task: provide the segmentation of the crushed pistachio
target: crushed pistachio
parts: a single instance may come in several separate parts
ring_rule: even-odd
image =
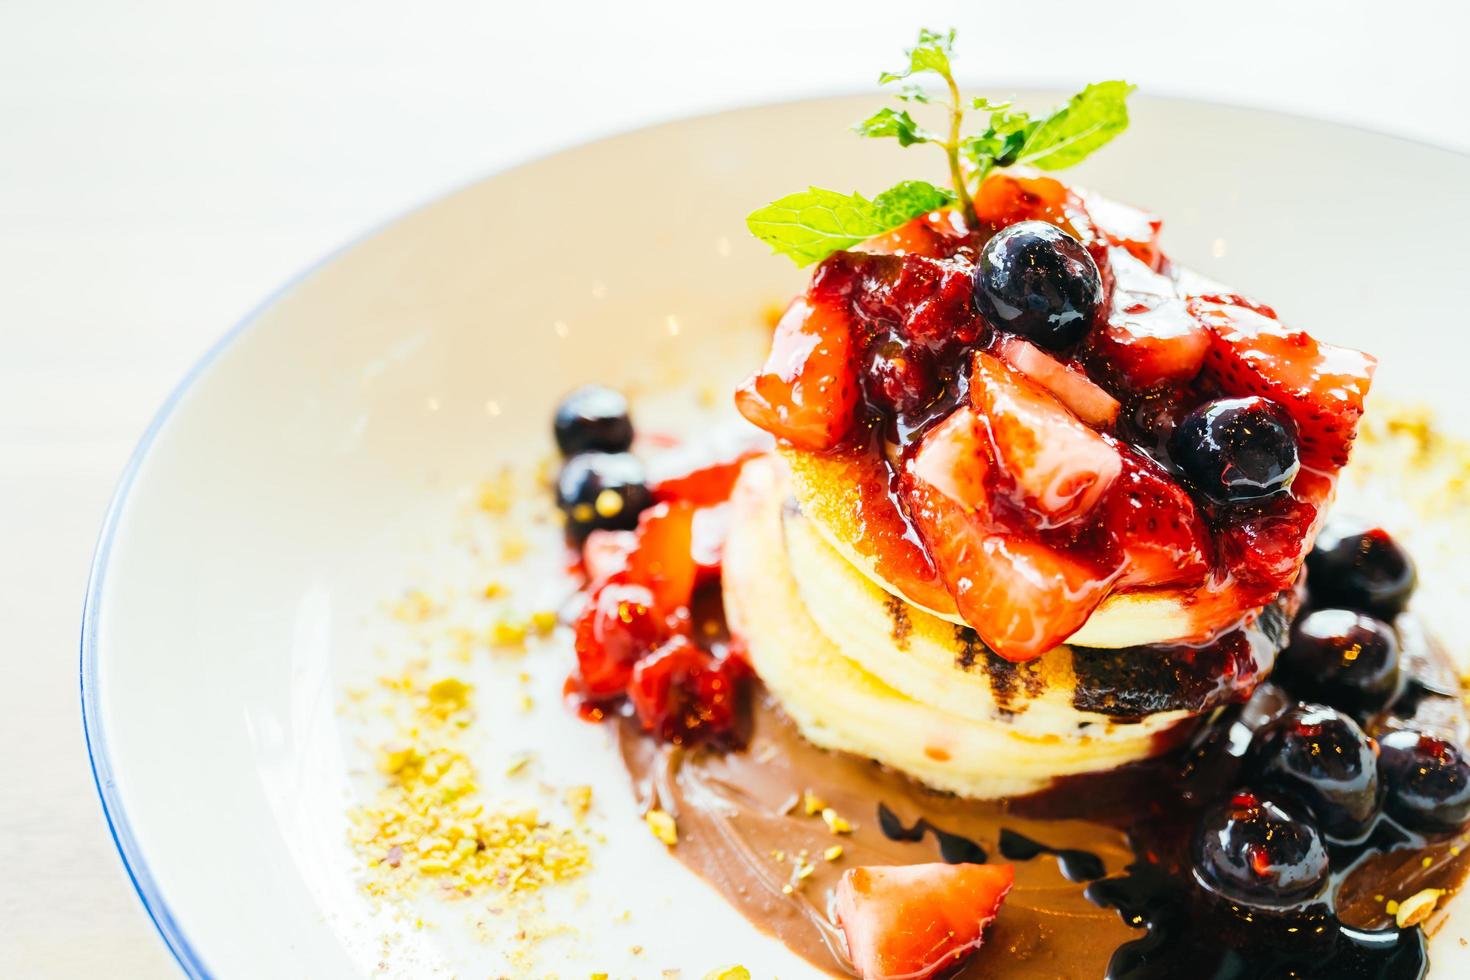
[[[578,821],[585,819],[591,809],[593,792],[591,786],[587,785],[570,786],[565,792],[564,797],[569,810]]]
[[[503,561],[510,562],[515,562],[524,558],[529,549],[529,544],[523,536],[517,533],[508,533],[501,539],[500,556]]]
[[[483,596],[487,599],[494,599],[503,596],[506,592],[506,588],[503,583],[496,581],[490,581],[485,586],[483,590]]]
[[[808,790],[803,792],[802,797],[801,804],[804,811],[807,816],[814,816],[820,814],[827,808],[827,803],[821,798]]]
[[[842,857],[844,850],[841,845],[833,845],[825,849],[823,853],[824,860],[828,862],[834,862],[838,860]]]
[[[540,610],[532,613],[530,619],[530,625],[536,634],[543,635],[551,633],[556,627],[558,623],[558,614],[553,610]]]
[[[434,602],[427,594],[420,590],[411,590],[393,607],[392,614],[394,618],[407,623],[418,623],[426,621],[438,612],[438,608]]]
[[[524,644],[528,631],[525,623],[515,621],[508,618],[499,618],[490,626],[489,641],[492,646],[504,648],[520,647]]]
[[[705,974],[703,980],[751,980],[751,975],[748,969],[740,965],[736,965],[713,969]]]
[[[1399,903],[1394,913],[1396,922],[1399,928],[1407,928],[1421,924],[1433,913],[1441,896],[1445,893],[1443,889],[1425,888]]]
[[[667,846],[672,847],[678,844],[677,825],[675,819],[668,813],[656,807],[645,813],[645,821],[652,834]]]
[[[1385,910],[1387,914],[1394,915],[1396,916],[1399,910],[1399,902],[1390,898],[1385,904]]]
[[[509,511],[514,501],[514,484],[511,471],[503,470],[490,480],[483,481],[479,488],[478,503],[481,510],[494,515],[503,515]]]
[[[506,768],[505,773],[508,776],[515,776],[523,772],[534,759],[534,755],[530,752],[518,753]]]
[[[821,810],[821,815],[829,830],[835,834],[850,834],[854,829],[851,823],[841,816],[831,807],[827,807]]]

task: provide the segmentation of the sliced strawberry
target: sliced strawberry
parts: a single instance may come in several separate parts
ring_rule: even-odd
[[[1123,248],[1136,259],[1155,272],[1162,270],[1167,261],[1159,242],[1162,225],[1161,219],[1133,207],[1076,189],[1094,226],[1109,244]]]
[[[658,479],[649,487],[656,502],[680,501],[703,507],[716,505],[728,500],[745,462],[759,454],[760,450],[750,449],[741,452],[733,458],[704,463],[686,471]]]
[[[1105,524],[1121,545],[1126,556],[1124,573],[1117,583],[1119,589],[1202,584],[1209,571],[1210,535],[1190,495],[1157,464],[1136,452],[1126,451],[1123,471],[1104,503]]]
[[[1268,511],[1258,514],[1242,513],[1233,517],[1219,532],[1221,557],[1237,579],[1246,586],[1259,590],[1262,596],[1273,595],[1294,583],[1312,542],[1319,515],[1317,507],[1293,496],[1277,501]]]
[[[588,581],[589,589],[593,589],[626,569],[629,556],[637,546],[636,532],[598,529],[590,532],[583,546],[582,553],[583,569]]]
[[[730,504],[726,502],[710,507],[702,507],[694,513],[692,528],[691,552],[696,568],[696,583],[700,584],[712,581],[720,575],[725,542],[730,530],[732,514]]]
[[[1088,514],[1119,475],[1123,463],[1115,446],[1084,424],[1045,389],[988,353],[975,353],[970,384],[970,398],[990,436],[997,464],[1014,481],[1024,504],[1040,514],[1044,526],[1066,523]]]
[[[896,229],[869,239],[852,250],[875,254],[914,255],[935,258],[950,255],[967,237],[963,221],[956,209],[946,208],[915,218]]]
[[[690,604],[697,573],[693,552],[693,521],[696,510],[690,503],[656,504],[641,514],[636,532],[637,546],[628,559],[626,579],[651,590],[656,608],[662,615],[670,615]]]
[[[1027,220],[1043,220],[1062,226],[1068,223],[1068,204],[1076,199],[1067,186],[1050,177],[1022,177],[1007,173],[996,173],[987,177],[980,187],[974,201],[977,218],[997,230]]]
[[[1199,373],[1210,347],[1210,332],[1194,318],[1168,278],[1154,272],[1132,256],[1114,249],[1110,255],[1115,281],[1107,322],[1089,336],[1088,348],[1122,376],[1131,390],[1190,381]]]
[[[1119,402],[1094,383],[1082,372],[1064,364],[1034,345],[1016,336],[1008,335],[1001,339],[997,348],[999,355],[1019,371],[1048,390],[1079,418],[1090,425],[1110,429],[1115,422],[1120,408]]]
[[[1275,319],[1246,307],[1197,298],[1190,301],[1190,310],[1212,333],[1205,369],[1228,395],[1259,395],[1279,402],[1294,419],[1300,434],[1302,463],[1307,467],[1330,471],[1345,466],[1377,361],[1373,357],[1348,349],[1320,343],[1304,332],[1292,330]]]
[[[1031,660],[1052,649],[1081,627],[1110,589],[1118,573],[1087,566],[1035,540],[994,530],[986,514],[972,513],[936,489],[921,482],[910,471],[904,481],[909,512],[956,603],[959,612],[992,650],[1010,661]]]
[[[642,657],[663,642],[667,635],[662,616],[655,612],[652,592],[644,586],[614,581],[605,584],[592,593],[574,628],[575,646],[581,692],[591,699],[600,700],[623,694],[631,678],[634,664]]]
[[[990,447],[980,427],[980,418],[972,407],[962,406],[924,436],[918,450],[909,464],[909,469],[915,478],[968,510],[988,510],[990,488],[987,481],[993,469]]]
[[[859,395],[852,363],[851,316],[839,299],[809,297],[793,303],[778,323],[765,367],[741,385],[736,394],[736,404],[741,413],[755,425],[797,446],[814,450],[831,449],[846,436],[852,424]]]
[[[863,866],[845,871],[836,889],[833,908],[836,921],[844,934],[849,959],[861,980],[923,980],[954,968],[983,944],[985,930],[995,918],[1015,879],[1013,866],[935,863],[903,866]]]
[[[718,658],[697,646],[685,636],[676,635],[634,666],[628,688],[629,698],[645,730],[656,733],[665,741],[680,742],[731,732],[737,719],[738,683],[746,674],[744,662],[736,658]]]

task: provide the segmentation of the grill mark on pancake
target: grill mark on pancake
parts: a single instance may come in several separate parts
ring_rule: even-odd
[[[1024,684],[1029,694],[1033,680],[1019,671],[1019,666],[997,655],[984,644],[973,629],[963,626],[955,626],[955,638],[961,649],[956,657],[956,665],[967,672],[973,669],[977,663],[981,664],[988,679],[998,712],[1005,717],[1012,717],[1026,710],[1027,704],[1015,704],[1019,686]],[[1039,674],[1033,682],[1040,686]]]
[[[885,605],[891,624],[891,637],[898,649],[907,651],[910,645],[909,640],[912,630],[912,623],[907,610],[907,605],[904,601],[893,595],[887,595],[885,599]]]

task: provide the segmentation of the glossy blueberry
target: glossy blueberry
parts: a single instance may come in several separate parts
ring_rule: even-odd
[[[1385,810],[1401,823],[1413,829],[1433,832],[1458,830],[1470,817],[1470,765],[1459,747],[1438,737],[1410,730],[1399,730],[1386,733],[1379,738],[1380,753],[1378,762],[1380,779],[1385,789]]]
[[[636,527],[639,514],[653,502],[642,463],[629,453],[584,453],[568,459],[563,465],[557,481],[557,503],[567,518],[566,531],[572,541],[581,542],[593,529],[630,530]]]
[[[1193,838],[1191,851],[1197,877],[1204,885],[1227,898],[1254,905],[1275,906],[1293,905],[1311,898],[1321,891],[1328,877],[1329,859],[1320,835],[1310,816],[1297,803],[1244,788],[1202,813]]]
[[[1032,220],[1014,224],[995,234],[982,249],[976,269],[974,295],[976,307],[994,328],[1019,335],[1048,350],[1059,351],[1078,343],[1098,320],[1103,300],[1102,280],[1095,261],[1080,242],[1049,222]]]
[[[1260,397],[1220,399],[1206,403],[1185,416],[1174,430],[1168,446],[1172,460],[1196,488],[1217,501],[1228,502],[1254,499],[1268,496],[1289,487],[1300,468],[1297,429],[1287,413],[1277,403]]]
[[[613,389],[596,385],[585,385],[567,394],[557,406],[554,417],[554,435],[562,455],[568,457],[587,452],[619,453],[628,450],[633,440],[633,430],[625,397]]]
[[[1306,560],[1309,592],[1314,605],[1348,606],[1389,619],[1403,611],[1416,585],[1417,577],[1412,559],[1385,530],[1355,521],[1339,519],[1331,522],[1322,530]]]
[[[1354,720],[1332,708],[1314,704],[1300,704],[1272,722],[1257,734],[1248,765],[1253,784],[1292,795],[1310,808],[1319,828],[1329,838],[1348,841],[1360,839],[1369,829],[1379,805],[1377,759],[1372,742]]]
[[[1333,608],[1313,611],[1299,619],[1292,628],[1290,642],[1278,661],[1275,676],[1301,698],[1329,703],[1363,720],[1385,707],[1399,689],[1400,646],[1395,630],[1386,622],[1352,610]]]

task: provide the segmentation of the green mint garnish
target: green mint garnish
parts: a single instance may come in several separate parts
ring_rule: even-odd
[[[895,139],[901,147],[934,143],[945,152],[953,191],[942,190],[922,181],[905,181],[869,200],[858,194],[847,195],[817,188],[786,196],[748,215],[747,224],[754,235],[803,266],[902,225],[937,208],[957,203],[970,225],[975,221],[972,191],[992,170],[1022,164],[1053,171],[1077,164],[1122,132],[1128,125],[1126,98],[1135,87],[1119,80],[1093,83],[1050,114],[1036,118],[1005,103],[976,98],[968,108],[989,113],[986,130],[978,135],[962,136],[965,109],[951,67],[955,31],[921,31],[904,70],[880,74],[879,83],[905,82],[894,97],[905,103],[928,104],[932,98],[912,77],[928,73],[938,75],[947,90],[947,125],[942,133],[925,128],[905,109],[884,108],[854,126],[861,136]]]

